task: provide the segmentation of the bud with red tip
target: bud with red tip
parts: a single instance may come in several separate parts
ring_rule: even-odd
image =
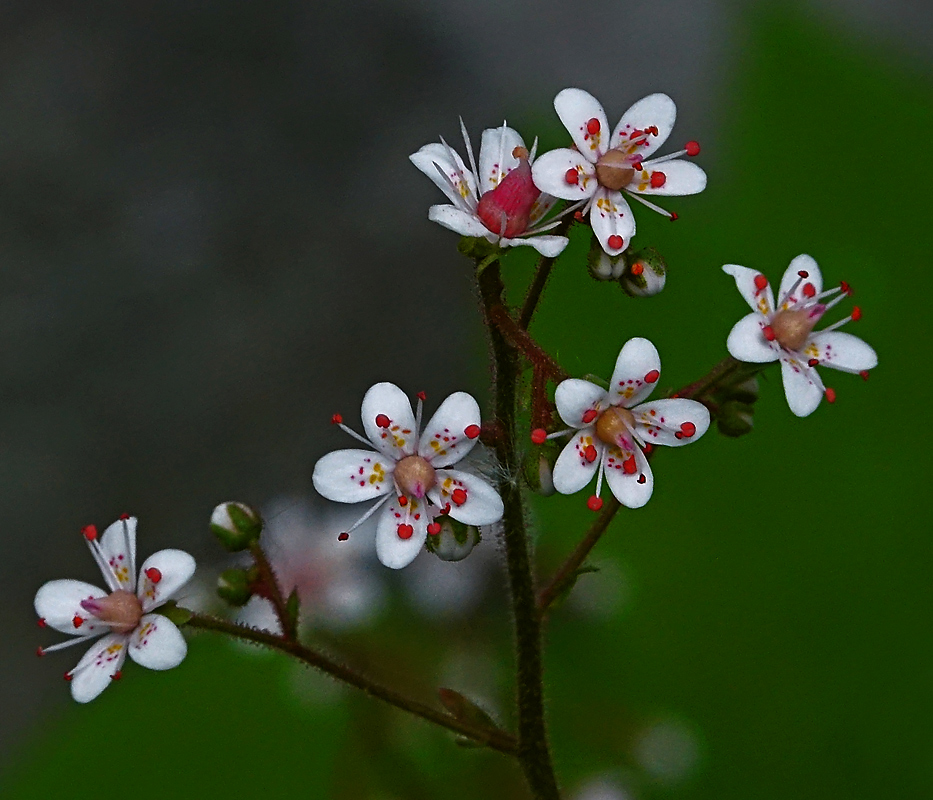
[[[443,517],[433,524],[441,526],[439,532],[428,536],[426,543],[427,549],[443,561],[460,561],[468,556],[481,539],[478,527],[464,524],[449,517]]]
[[[619,284],[628,295],[635,297],[647,297],[655,295],[662,291],[665,285],[667,268],[664,259],[654,247],[646,247],[630,255],[627,267],[618,279]]]

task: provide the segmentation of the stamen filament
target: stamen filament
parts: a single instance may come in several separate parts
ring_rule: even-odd
[[[688,150],[684,149],[682,150],[643,162],[644,167],[646,168],[672,160],[688,154]]]
[[[372,443],[370,441],[354,431],[343,423],[338,423],[338,427],[346,433],[357,440],[364,444],[368,447],[372,447]]]
[[[93,633],[89,635],[78,636],[62,642],[46,647],[41,648],[43,654],[49,653],[64,649],[69,647],[87,642],[100,636],[106,631],[102,631]]]
[[[113,568],[105,557],[97,539],[91,540],[85,538],[94,559],[101,571],[103,576],[108,584],[111,592],[121,588],[121,585]]]
[[[479,182],[481,177],[477,168],[470,138],[467,129],[461,116],[459,118],[461,130],[471,168],[476,180],[477,186],[477,193],[481,195],[482,192],[479,186]]]
[[[640,202],[647,207],[671,219],[674,215],[664,209],[645,199],[639,195],[632,192],[626,189],[622,189],[626,194]]]

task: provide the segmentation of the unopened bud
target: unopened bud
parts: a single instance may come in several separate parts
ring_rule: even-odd
[[[427,549],[443,561],[460,561],[468,556],[481,539],[478,529],[474,526],[465,524],[444,516],[441,523],[441,528],[439,533],[427,536]]]
[[[759,386],[757,377],[753,376],[742,382],[730,388],[729,393],[730,399],[749,404],[753,403],[758,399],[759,393]]]
[[[217,506],[212,513],[210,524],[211,530],[225,548],[231,552],[237,552],[248,548],[259,539],[263,526],[262,520],[258,512],[246,504],[238,502],[226,502]]]
[[[654,247],[646,247],[629,256],[627,267],[619,279],[620,285],[627,294],[634,297],[648,297],[658,294],[664,287],[666,280],[666,265],[664,260]]]
[[[217,587],[217,592],[221,599],[233,606],[243,606],[249,601],[253,594],[251,588],[252,580],[248,571],[240,568],[233,568],[223,571],[218,578]]]
[[[720,432],[726,436],[737,437],[745,435],[751,432],[753,428],[753,405],[735,400],[731,400],[720,405],[717,421]]]
[[[531,490],[543,496],[549,496],[555,493],[553,481],[553,468],[561,449],[559,445],[553,440],[547,440],[539,446],[530,449],[526,455],[523,467],[523,474],[528,485]]]
[[[603,249],[598,239],[593,235],[587,258],[587,265],[590,276],[598,281],[618,280],[626,270],[627,263],[626,250],[616,256],[609,256]]]

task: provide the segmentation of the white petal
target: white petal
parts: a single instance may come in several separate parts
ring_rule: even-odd
[[[552,477],[555,489],[562,494],[572,494],[586,486],[592,479],[599,467],[603,449],[605,445],[595,437],[595,427],[589,427],[581,431],[576,432],[561,452],[554,466]],[[587,458],[588,451],[592,458]]]
[[[618,256],[630,243],[631,239],[635,234],[636,227],[634,217],[628,204],[620,192],[600,187],[595,193],[590,209],[589,216],[591,226],[604,251],[611,256]],[[619,236],[619,240],[612,238]]]
[[[803,299],[816,295],[823,291],[823,282],[821,272],[815,260],[810,255],[802,254],[793,259],[782,277],[777,300],[783,310]],[[796,282],[797,287],[792,296],[786,296]],[[801,271],[808,275],[805,279],[800,275]]]
[[[669,398],[646,403],[632,409],[638,428],[637,432],[646,443],[678,447],[696,441],[708,430],[710,423],[710,413],[704,405],[696,401],[683,398]]]
[[[764,277],[759,271],[737,265],[728,264],[723,266],[723,272],[734,277],[738,289],[740,293],[752,309],[762,314],[769,315],[774,311],[774,300],[772,290],[768,282],[760,290],[754,280],[759,276]]]
[[[434,182],[457,207],[474,207],[477,201],[474,176],[466,167],[458,154],[441,143],[432,143],[424,146],[409,157],[413,164]],[[445,180],[441,172],[450,180]]]
[[[665,142],[670,134],[676,118],[676,106],[670,97],[662,93],[656,93],[643,98],[630,107],[624,114],[612,134],[610,146],[628,152],[636,152],[644,158],[651,154]],[[658,129],[657,135],[650,134],[645,136],[631,134],[635,131],[643,131],[653,126]],[[644,144],[633,148],[633,144],[644,139]]]
[[[409,564],[419,553],[427,537],[427,526],[431,520],[423,500],[410,499],[407,507],[398,506],[397,499],[389,502],[379,516],[376,531],[376,552],[381,563],[393,569],[399,569]],[[407,534],[407,528],[402,526],[411,526],[411,533],[405,539],[399,533]]]
[[[628,191],[647,195],[670,196],[683,196],[695,194],[705,190],[707,183],[706,172],[694,163],[677,159],[661,163],[656,168],[651,166],[650,162],[645,163],[642,170],[636,174],[631,183],[626,187]],[[663,173],[665,180],[662,186],[656,188],[651,185],[651,178],[656,173]]]
[[[756,363],[767,363],[777,360],[780,356],[780,348],[774,345],[765,338],[762,331],[767,324],[767,318],[760,313],[752,312],[741,319],[734,325],[727,339],[727,349],[731,356],[741,361]]]
[[[376,452],[352,449],[332,452],[321,458],[315,465],[312,477],[313,484],[318,493],[330,500],[346,503],[356,503],[374,499],[393,490],[393,473],[395,466],[395,461]]]
[[[595,163],[598,158],[609,149],[609,126],[605,111],[599,102],[586,91],[575,88],[567,88],[558,93],[554,101],[555,110],[571,136],[577,149],[590,161]],[[595,120],[593,133],[589,131],[590,120]]]
[[[102,554],[112,570],[119,584],[119,588],[129,591],[135,591],[136,559],[136,539],[137,519],[133,516],[126,519],[120,519],[108,526],[99,539]]]
[[[525,238],[502,239],[498,242],[502,247],[513,246],[530,246],[543,256],[550,258],[556,258],[566,247],[569,241],[566,237],[554,235],[537,235]]]
[[[408,398],[400,388],[392,383],[382,382],[371,387],[363,398],[361,413],[365,434],[378,450],[396,460],[416,452],[418,435],[415,418]]]
[[[436,205],[430,207],[428,216],[429,220],[433,221],[455,232],[465,236],[480,237],[486,237],[490,232],[475,214],[458,209],[451,205]]]
[[[449,516],[463,523],[473,525],[487,525],[499,521],[503,514],[503,503],[497,491],[483,479],[471,473],[458,470],[438,470],[437,475],[438,482],[430,494],[431,499],[440,509],[450,505]],[[459,489],[464,493],[465,497],[455,493]]]
[[[590,419],[584,421],[584,416],[589,412],[599,412],[609,407],[609,396],[605,389],[588,381],[581,379],[568,379],[561,382],[557,387],[555,393],[555,402],[558,413],[565,424],[578,429],[593,425],[593,414],[589,414]]]
[[[815,332],[802,352],[805,356],[818,358],[822,365],[848,372],[857,373],[874,368],[878,362],[877,355],[873,348],[856,336],[841,331]]]
[[[532,179],[536,187],[542,192],[552,196],[572,201],[578,201],[591,197],[598,187],[594,165],[589,162],[576,150],[564,148],[546,152],[532,164]],[[576,174],[576,182],[567,182],[567,174],[571,171]]]
[[[194,558],[186,552],[176,549],[165,549],[152,554],[141,566],[137,594],[142,604],[143,611],[147,612],[171,599],[193,576],[196,566]]]
[[[640,508],[647,503],[653,493],[653,475],[648,462],[642,451],[636,446],[634,451],[624,452],[616,447],[612,447],[607,460],[605,479],[611,491],[618,501],[629,508]],[[634,458],[634,472],[629,472],[624,467],[630,458]]]
[[[478,181],[479,196],[497,187],[503,178],[519,164],[519,159],[512,155],[513,151],[516,147],[525,147],[522,137],[512,128],[505,126],[499,128],[483,130],[481,139],[478,168],[479,172]]]
[[[631,408],[649,396],[655,387],[660,376],[660,357],[654,345],[647,339],[636,337],[626,342],[619,354],[610,383],[609,394],[611,404]]]
[[[101,638],[91,646],[71,673],[71,694],[77,702],[86,703],[96,698],[110,683],[113,678],[121,669],[126,656],[127,635],[111,634]]]
[[[91,584],[71,579],[63,579],[47,582],[37,591],[34,601],[34,606],[38,616],[48,627],[66,634],[84,636],[108,631],[109,627],[81,607],[80,601],[107,597],[109,593]],[[75,627],[75,620],[80,623]]]
[[[178,666],[186,656],[187,646],[184,637],[173,622],[160,614],[146,614],[141,618],[139,626],[129,636],[129,656],[137,663],[152,670],[166,670]]]
[[[456,392],[447,397],[442,403],[424,428],[420,438],[418,453],[436,468],[446,467],[459,461],[470,452],[478,440],[481,422],[481,415],[477,401],[466,392]]]
[[[823,396],[823,387],[813,380],[815,369],[794,362],[790,359],[782,357],[781,362],[783,383],[786,397],[791,411],[798,417],[805,417],[812,413],[818,406]]]

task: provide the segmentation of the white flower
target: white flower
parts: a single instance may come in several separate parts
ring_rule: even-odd
[[[416,557],[429,534],[438,535],[442,526],[434,518],[445,514],[468,525],[485,525],[498,521],[503,513],[503,504],[496,490],[484,480],[466,471],[447,469],[468,455],[479,435],[481,418],[478,403],[468,394],[459,391],[447,397],[421,433],[422,394],[415,415],[405,394],[394,383],[377,383],[367,391],[362,403],[362,422],[368,441],[342,424],[342,418],[337,414],[333,421],[351,435],[377,450],[341,450],[326,455],[316,463],[313,474],[313,483],[318,492],[327,499],[349,504],[380,498],[349,531],[356,527],[383,506],[376,528],[376,554],[384,565],[396,569],[406,566]]]
[[[851,293],[846,282],[824,292],[821,272],[812,256],[801,254],[792,261],[782,278],[777,307],[768,280],[756,270],[736,265],[725,265],[722,270],[735,278],[740,293],[754,310],[735,324],[727,340],[728,351],[735,358],[745,362],[764,363],[780,360],[784,389],[791,411],[798,416],[807,416],[815,410],[824,394],[829,402],[835,402],[835,391],[824,386],[815,368],[822,365],[868,377],[868,370],[878,365],[875,350],[860,339],[837,329],[851,320],[858,320],[862,316],[859,307],[854,307],[850,316],[820,331],[812,329],[827,311]]]
[[[534,160],[535,144],[530,155],[520,135],[504,124],[501,128],[485,130],[482,135],[477,169],[468,135],[461,119],[461,128],[471,167],[467,168],[459,156],[444,140],[426,145],[410,156],[410,160],[446,194],[452,204],[431,206],[428,218],[464,236],[484,238],[503,247],[529,245],[545,256],[556,257],[567,245],[567,237],[552,235],[536,235],[557,226],[555,219],[545,225],[537,225],[556,202],[556,198],[541,193],[532,180],[531,164]]]
[[[118,678],[127,653],[137,663],[154,670],[170,669],[181,663],[187,652],[186,642],[175,624],[159,613],[149,613],[170,599],[195,573],[195,560],[181,550],[167,549],[155,553],[144,562],[136,579],[136,518],[125,516],[109,526],[99,538],[95,526],[86,526],[82,532],[108,586],[108,591],[78,580],[58,580],[47,582],[36,593],[34,604],[41,625],[78,637],[37,651],[40,655],[101,637],[85,654],[75,668],[65,674],[75,700],[84,703],[96,698],[113,680]]]
[[[592,228],[602,247],[611,257],[621,253],[635,234],[635,221],[623,191],[650,208],[673,219],[678,218],[638,195],[676,196],[694,194],[704,190],[707,180],[705,172],[693,163],[678,159],[684,154],[692,156],[699,154],[699,144],[691,141],[681,151],[650,160],[644,160],[666,141],[672,130],[676,115],[676,106],[668,95],[658,93],[647,96],[628,109],[610,135],[606,114],[600,103],[586,91],[568,87],[555,97],[554,105],[558,115],[573,139],[574,147],[558,149],[542,155],[533,166],[534,183],[543,191],[562,199],[588,202],[583,213],[589,212]]]
[[[598,473],[596,492],[587,503],[594,512],[603,506],[599,497],[603,476],[617,501],[631,508],[645,506],[653,492],[653,477],[646,455],[653,445],[681,446],[696,440],[707,431],[710,421],[709,412],[701,403],[687,399],[665,399],[642,403],[652,391],[660,376],[660,360],[655,346],[645,338],[634,338],[626,342],[618,357],[608,391],[586,380],[569,378],[558,385],[555,397],[558,412],[562,420],[573,429],[573,438],[563,449],[554,466],[553,481],[558,493],[569,494],[581,490]],[[552,434],[548,438],[572,432],[563,431]]]

